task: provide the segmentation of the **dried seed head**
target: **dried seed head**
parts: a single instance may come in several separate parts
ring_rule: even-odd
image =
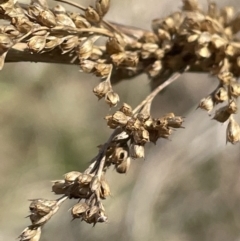
[[[99,99],[103,98],[108,92],[112,90],[112,88],[109,82],[110,81],[104,81],[100,83],[95,87],[94,86],[93,92],[98,98]]]
[[[76,204],[72,207],[71,212],[73,219],[78,218],[82,218],[84,214],[89,208],[89,206],[85,203],[78,203]]]
[[[85,12],[85,16],[87,20],[88,21],[92,23],[98,23],[102,20],[101,19],[97,11],[92,7],[87,7],[89,8],[86,8]]]
[[[115,107],[120,100],[118,95],[117,93],[112,91],[108,91],[105,96],[105,102],[111,107]]]
[[[213,109],[214,105],[214,101],[212,95],[210,95],[207,97],[202,99],[199,104],[198,107],[199,108],[203,109],[209,112]]]
[[[74,171],[70,171],[72,172],[69,172],[64,175],[65,182],[68,183],[73,183],[81,174],[81,172]]]
[[[18,238],[21,240],[19,241],[38,241],[40,240],[41,232],[41,227],[27,227],[27,229],[26,227]]]
[[[132,112],[132,107],[129,105],[125,103],[123,103],[122,107],[118,110],[122,112],[125,114],[125,115],[131,117],[133,113]]]
[[[131,144],[130,149],[130,156],[133,158],[144,158],[145,154],[144,156],[145,151],[144,146],[141,145]]]
[[[123,173],[127,173],[127,172],[129,169],[131,162],[131,158],[129,157],[127,158],[120,163],[118,164],[116,164],[116,170],[117,172],[122,174]]]
[[[97,0],[95,4],[96,8],[96,10],[100,16],[101,18],[108,12],[110,5],[110,0]]]

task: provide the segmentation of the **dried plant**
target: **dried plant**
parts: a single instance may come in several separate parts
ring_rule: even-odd
[[[234,8],[229,6],[219,9],[215,2],[209,2],[207,11],[202,10],[196,0],[183,0],[183,5],[181,10],[161,19],[152,20],[152,32],[110,22],[104,19],[105,14],[110,10],[110,0],[96,0],[95,6],[85,7],[68,0],[56,0],[60,2],[73,6],[79,11],[69,13],[61,4],[51,9],[44,0],[34,0],[28,5],[21,4],[14,0],[0,0],[0,15],[3,23],[0,27],[0,68],[2,69],[5,62],[29,61],[61,63],[79,65],[81,71],[94,74],[104,80],[92,90],[99,100],[103,98],[110,107],[116,107],[120,99],[119,95],[114,91],[112,86],[119,81],[146,73],[155,89],[134,109],[128,104],[124,103],[111,115],[105,117],[107,126],[114,130],[112,134],[104,144],[99,146],[99,153],[92,159],[88,168],[84,172],[74,171],[65,174],[63,180],[56,180],[52,182],[52,191],[61,197],[55,200],[39,199],[31,200],[29,216],[31,223],[19,236],[20,240],[36,241],[40,239],[42,228],[58,210],[63,202],[69,199],[75,199],[79,201],[71,208],[72,217],[94,225],[99,222],[107,222],[108,219],[102,201],[111,195],[110,188],[105,176],[108,169],[113,166],[117,173],[126,173],[134,159],[145,157],[145,144],[149,142],[156,143],[159,138],[169,138],[175,129],[182,128],[183,117],[170,113],[158,118],[153,117],[150,112],[153,99],[162,90],[172,83],[183,73],[189,71],[207,72],[218,79],[219,83],[215,90],[201,100],[198,107],[211,113],[216,105],[224,104],[215,111],[213,119],[222,123],[228,121],[226,133],[226,141],[234,144],[240,141],[240,127],[233,117],[237,112],[237,100],[240,95],[240,85],[237,80],[240,74],[240,42],[237,35],[240,29],[240,15],[234,13]]]

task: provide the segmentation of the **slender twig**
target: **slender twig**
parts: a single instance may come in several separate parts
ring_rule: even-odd
[[[185,71],[179,72],[177,72],[173,74],[170,78],[165,81],[149,94],[133,111],[133,114],[135,114],[139,112],[147,103],[151,103],[158,93],[168,86],[176,80],[183,74],[181,73],[186,71],[190,68],[189,67],[188,65],[184,70]]]

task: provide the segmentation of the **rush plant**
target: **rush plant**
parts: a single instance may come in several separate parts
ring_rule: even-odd
[[[118,108],[114,113],[105,117],[106,125],[114,131],[106,142],[99,146],[99,152],[93,158],[89,167],[85,170],[72,171],[64,175],[64,179],[52,181],[52,191],[57,195],[61,196],[55,200],[39,199],[31,200],[29,217],[31,224],[25,228],[19,237],[21,241],[39,241],[41,234],[42,228],[59,209],[63,202],[69,199],[76,199],[76,203],[71,210],[72,218],[81,220],[94,225],[108,220],[102,201],[110,196],[110,187],[105,177],[106,172],[112,167],[119,173],[126,173],[135,159],[145,157],[145,144],[149,142],[156,143],[160,137],[168,139],[175,129],[182,128],[183,118],[172,113],[168,113],[158,118],[151,117],[151,109],[152,101],[159,92],[175,81],[184,73],[190,71],[206,72],[218,79],[219,83],[214,91],[201,99],[198,107],[210,113],[215,109],[214,120],[221,123],[228,122],[226,133],[226,141],[235,144],[240,141],[240,127],[234,117],[238,110],[237,100],[240,95],[240,85],[238,81],[240,74],[240,41],[238,35],[240,28],[240,15],[235,13],[233,7],[228,6],[220,9],[214,2],[209,2],[207,11],[202,10],[196,0],[183,0],[182,10],[152,21],[152,31],[148,31],[123,25],[106,20],[104,16],[110,9],[110,0],[96,0],[94,6],[84,6],[68,0],[55,0],[59,3],[53,8],[49,8],[46,0],[34,0],[29,4],[25,5],[13,0],[0,0],[0,16],[2,20],[0,27],[0,69],[8,62],[29,61],[78,65],[81,71],[98,76],[101,81],[93,90],[98,99],[103,99],[108,106]],[[135,108],[124,102],[113,89],[115,83],[125,79],[129,79],[145,73],[156,88]],[[76,12],[70,12],[63,7],[62,3],[75,7]]]

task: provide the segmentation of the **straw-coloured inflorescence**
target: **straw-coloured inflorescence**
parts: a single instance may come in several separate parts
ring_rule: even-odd
[[[214,2],[209,2],[207,11],[202,10],[195,0],[183,0],[182,10],[172,13],[168,17],[152,20],[152,32],[129,27],[107,21],[104,17],[110,7],[110,0],[96,0],[95,5],[86,7],[67,0],[56,0],[76,7],[77,12],[69,12],[61,4],[50,9],[45,0],[34,0],[28,5],[21,4],[14,0],[0,0],[0,16],[4,23],[0,27],[0,68],[3,68],[4,62],[22,61],[51,62],[79,65],[81,71],[93,74],[103,79],[93,90],[94,94],[100,99],[104,98],[106,103],[111,107],[116,107],[120,99],[119,95],[113,90],[112,85],[118,81],[146,73],[156,89],[133,110],[131,106],[125,103],[112,114],[105,117],[107,125],[114,130],[108,141],[99,147],[99,154],[92,159],[90,166],[83,172],[73,171],[65,174],[62,180],[53,181],[52,190],[55,194],[63,196],[55,200],[35,199],[30,203],[30,216],[31,223],[20,235],[20,240],[39,240],[42,228],[57,211],[62,203],[68,199],[75,199],[79,201],[70,209],[73,219],[79,219],[94,225],[99,222],[106,222],[107,218],[102,201],[110,195],[110,188],[105,177],[106,172],[112,165],[118,173],[126,173],[133,159],[145,157],[145,144],[149,142],[156,143],[159,138],[168,138],[176,128],[182,128],[183,118],[171,112],[159,118],[152,117],[150,111],[153,99],[161,90],[177,79],[183,72],[190,71],[208,72],[219,80],[219,84],[214,91],[201,100],[198,107],[210,113],[219,104],[224,104],[217,109],[213,118],[222,123],[228,121],[226,140],[234,144],[240,141],[240,127],[234,118],[238,108],[237,99],[240,95],[240,85],[237,80],[240,75],[240,42],[237,35],[240,29],[240,15],[234,13],[233,7],[226,7],[219,9]]]

